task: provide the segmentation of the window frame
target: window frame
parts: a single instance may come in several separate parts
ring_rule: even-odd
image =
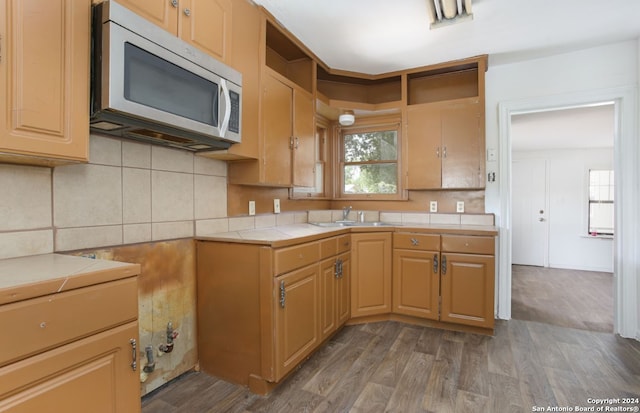
[[[607,237],[613,237],[615,233],[615,178],[614,169],[609,167],[602,168],[587,168],[587,190],[586,221],[586,232],[588,236]],[[594,204],[611,204],[614,216],[613,217],[613,227],[610,232],[602,232],[592,231],[591,218],[591,206]],[[613,178],[613,183],[606,185],[609,189],[614,194],[611,200],[591,200],[591,174],[595,171],[606,171],[614,175]]]
[[[339,170],[337,175],[336,184],[336,194],[337,198],[347,200],[407,200],[407,195],[404,189],[402,162],[403,156],[402,131],[401,122],[399,118],[391,119],[369,119],[361,120],[351,127],[338,127],[337,152],[337,166]],[[363,165],[378,163],[396,163],[397,192],[392,194],[377,193],[357,194],[344,192],[345,176],[345,166],[348,165],[358,164]],[[344,138],[345,134],[389,131],[391,130],[395,131],[397,139],[396,144],[396,158],[394,162],[389,161],[373,162],[369,161],[361,162],[345,162],[345,142]]]

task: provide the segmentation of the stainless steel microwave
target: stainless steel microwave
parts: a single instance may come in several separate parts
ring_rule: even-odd
[[[242,75],[221,62],[144,19],[113,0],[109,0],[95,6],[93,10],[93,40],[92,63],[91,130],[136,140],[180,148],[196,152],[225,149],[241,141]]]

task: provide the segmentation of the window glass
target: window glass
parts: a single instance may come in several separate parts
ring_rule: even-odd
[[[374,194],[394,195],[399,193],[398,182],[398,130],[373,130],[369,129],[356,132],[343,131],[343,174],[342,191],[343,195]]]
[[[614,171],[610,170],[589,170],[589,228],[588,230],[591,235],[613,235],[614,231]]]

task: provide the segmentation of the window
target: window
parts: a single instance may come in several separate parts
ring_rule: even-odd
[[[589,234],[594,235],[613,235],[614,231],[614,171],[610,170],[589,170]]]
[[[399,140],[398,125],[391,128],[387,125],[383,128],[350,129],[342,131],[342,169],[341,196],[345,197],[390,198],[398,199],[400,193],[398,157]]]

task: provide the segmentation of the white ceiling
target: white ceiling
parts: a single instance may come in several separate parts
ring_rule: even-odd
[[[557,149],[594,148],[612,148],[614,144],[614,104],[610,104],[558,110],[516,115],[511,116],[511,138],[513,151],[527,151]]]
[[[470,21],[430,30],[426,0],[252,0],[266,9],[330,68],[370,74],[378,74],[417,67],[484,54],[490,54],[490,65],[584,48],[609,43],[640,38],[640,0],[474,0],[472,10],[474,18]]]

